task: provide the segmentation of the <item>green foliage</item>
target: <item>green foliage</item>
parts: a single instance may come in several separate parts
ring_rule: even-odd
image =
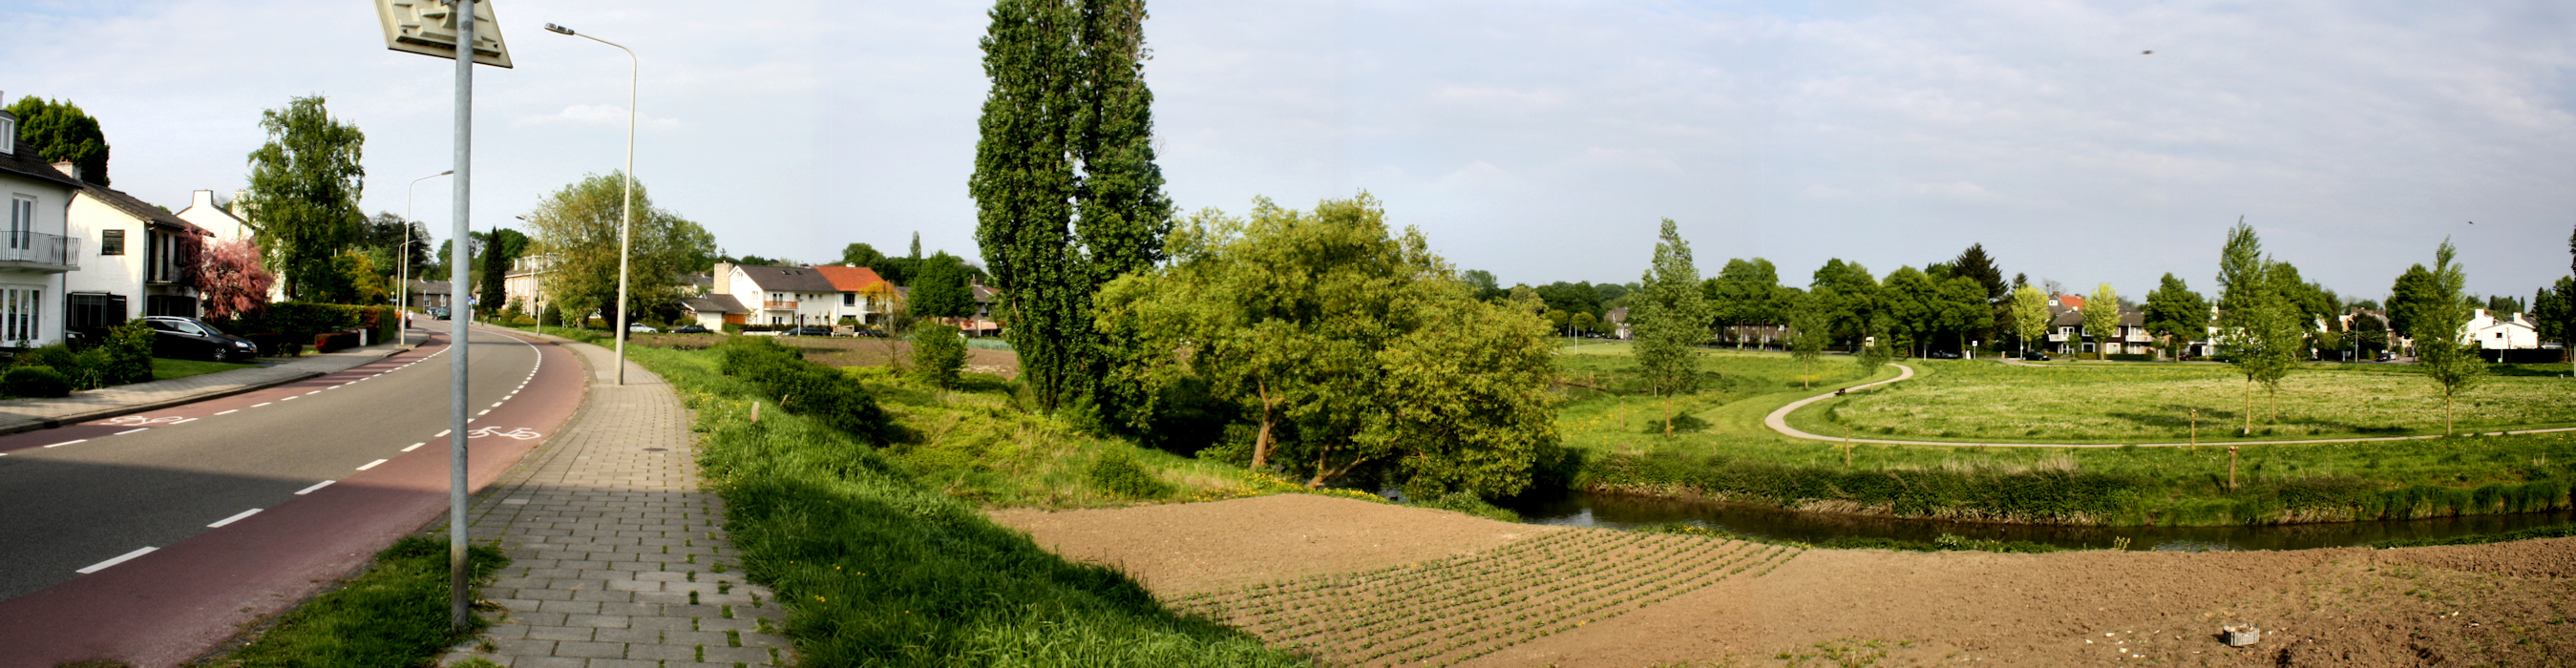
[[[448,622],[449,550],[447,541],[407,535],[379,554],[369,570],[283,615],[277,624],[215,664],[249,668],[294,667],[404,668],[427,664],[449,648],[473,637],[490,623],[476,614],[468,629],[454,630]],[[470,545],[468,557],[475,584],[484,584],[511,561],[492,545]]]
[[[2051,524],[2117,524],[2152,482],[2139,476],[2053,469],[1967,468],[1851,470],[1828,466],[1801,466],[1714,454],[1694,456],[1669,451],[1607,454],[1586,470],[1582,485],[1592,489],[1686,489],[1703,496],[1789,507],[1823,501],[1851,504],[1899,516]]]
[[[620,227],[627,219],[627,190],[622,172],[590,176],[546,196],[526,219],[535,234],[528,242],[528,253],[550,255],[551,264],[540,284],[548,305],[572,313],[597,312],[615,318],[620,266]],[[680,300],[687,274],[701,258],[714,256],[715,237],[699,225],[669,210],[654,207],[644,182],[633,183],[631,245],[628,256],[628,313],[641,314]],[[497,297],[484,303],[497,309]]]
[[[1641,280],[1643,292],[1631,301],[1630,322],[1639,369],[1651,391],[1664,397],[1695,391],[1700,376],[1699,357],[1690,347],[1707,340],[1710,315],[1700,288],[1700,279],[1688,245],[1678,234],[1676,221],[1664,218],[1649,268]]]
[[[1834,340],[1848,344],[1848,349],[1857,351],[1860,341],[1883,313],[1885,305],[1884,289],[1864,265],[1834,258],[1814,272],[1809,291],[1828,317]]]
[[[1159,478],[1151,470],[1139,465],[1122,451],[1112,451],[1097,458],[1086,472],[1087,479],[1094,487],[1121,497],[1150,500],[1168,497],[1176,492],[1177,488]]]
[[[932,318],[962,318],[974,316],[977,306],[970,284],[971,277],[965,270],[960,259],[942,252],[921,263],[917,274],[909,285],[910,290],[905,306],[914,316]]]
[[[17,137],[0,139],[24,141],[32,145],[39,159],[47,163],[69,161],[79,166],[82,181],[102,186],[111,185],[108,172],[110,150],[98,121],[67,100],[53,101],[26,95],[8,106],[5,110],[17,118]]]
[[[2081,311],[2085,333],[2095,340],[2097,354],[2107,354],[2109,340],[2117,335],[2120,311],[2118,292],[2109,283],[2100,283]]]
[[[1971,539],[1951,534],[1944,534],[1931,541],[1922,541],[1880,537],[1842,536],[1828,540],[1814,547],[1834,549],[1877,549],[1918,552],[1933,552],[1958,550],[2033,554],[2067,551],[2067,548],[2028,541],[2007,541],[1987,539]]]
[[[1782,293],[1787,289],[1780,286],[1776,266],[1769,260],[1757,257],[1750,260],[1730,259],[1718,275],[1704,282],[1703,293],[1715,323],[1740,326],[1785,323],[1787,307]]]
[[[2420,336],[2416,337],[2420,367],[2427,378],[2438,384],[2444,398],[2447,430],[2452,403],[2457,394],[2480,382],[2487,366],[2477,355],[2477,345],[2459,342],[2471,316],[2469,307],[2463,302],[2465,275],[2462,267],[2454,263],[2456,250],[2447,238],[2436,250],[2436,266],[2431,270],[2432,282],[2415,294],[2400,298],[2410,302]]]
[[[914,372],[930,383],[944,389],[955,385],[966,361],[966,345],[957,328],[945,324],[934,323],[915,327],[911,336]]]
[[[32,365],[20,365],[9,369],[5,374],[0,374],[0,392],[15,397],[66,397],[74,390],[70,379],[53,367]]]
[[[260,124],[269,140],[247,158],[252,169],[244,204],[259,227],[260,240],[290,299],[316,299],[306,293],[318,284],[333,281],[332,258],[359,238],[366,218],[357,206],[365,175],[362,159],[364,135],[357,127],[330,118],[323,96],[295,97],[283,108],[263,111]]]
[[[2277,395],[2278,384],[2304,356],[2306,327],[2301,324],[2295,305],[2281,294],[2281,278],[2274,270],[2282,265],[2264,256],[2255,231],[2241,220],[2231,230],[2222,251],[2218,279],[2220,290],[2217,343],[2220,352],[2247,382],[2242,433],[2251,434],[2254,411],[2252,384],[2261,383]]]
[[[2005,281],[1999,268],[1979,244],[1972,245],[1949,263],[1948,276],[1970,279],[1979,286],[1983,294],[1983,301],[1988,307],[1985,325],[1972,328],[1976,332],[1990,334],[2010,331],[2012,323],[2009,306],[2012,286]]]
[[[985,73],[992,83],[981,117],[975,168],[968,187],[978,206],[977,239],[1001,296],[996,310],[1008,313],[1006,335],[1019,352],[1022,373],[1040,407],[1051,410],[1092,391],[1094,380],[1106,374],[1106,356],[1084,332],[1093,326],[1092,301],[1103,285],[1122,275],[1150,269],[1164,257],[1164,238],[1174,223],[1152,143],[1151,93],[1143,78],[1145,9],[1141,0],[1081,0],[1077,2],[999,0],[990,12],[992,22],[982,43]],[[1114,394],[1092,398],[1097,403],[1117,400]]]
[[[857,380],[826,366],[802,359],[801,353],[769,337],[731,337],[718,348],[722,353],[722,373],[752,384],[783,410],[807,416],[866,442],[882,442],[896,435],[874,397]]]
[[[1506,522],[1518,522],[1522,519],[1517,512],[1494,505],[1483,498],[1472,493],[1464,492],[1451,492],[1434,497],[1424,498],[1409,504],[1414,506],[1454,512]]]
[[[140,319],[130,320],[106,331],[103,341],[89,352],[98,359],[94,366],[101,386],[119,385],[154,381],[152,350],[157,334]]]
[[[2551,538],[2562,538],[2576,536],[2576,525],[2561,525],[2563,526],[2538,527],[2507,532],[2434,538],[2392,539],[2373,542],[2370,547],[2384,549],[2389,548],[2485,544]]]
[[[1828,315],[1812,294],[1801,294],[1792,300],[1788,321],[1793,331],[1790,346],[1794,358],[1811,369],[1814,363],[1819,360],[1831,337]],[[1804,375],[1801,380],[1812,380],[1813,373]],[[1811,384],[1802,382],[1802,388]]]
[[[2149,332],[2176,345],[2205,336],[2210,317],[2208,302],[2198,293],[2190,291],[2185,281],[2168,272],[2160,280],[2158,288],[2150,292],[2145,307],[2144,319]]]
[[[476,279],[475,297],[477,310],[483,313],[497,313],[503,308],[506,298],[505,280],[510,266],[511,256],[498,244],[487,244]]]
[[[2037,287],[2022,285],[2014,289],[2010,302],[2010,310],[2012,329],[2019,342],[2019,349],[2027,351],[2035,341],[2040,341],[2050,324],[2052,318],[2047,305],[2047,298]]]

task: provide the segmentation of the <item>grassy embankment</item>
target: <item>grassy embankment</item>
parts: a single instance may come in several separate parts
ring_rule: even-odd
[[[477,615],[473,629],[454,633],[448,628],[449,596],[448,542],[414,536],[404,538],[380,553],[366,571],[278,618],[273,628],[259,632],[247,644],[205,665],[251,668],[311,667],[316,668],[405,668],[426,664],[457,643],[470,638],[487,623]],[[478,583],[485,582],[509,561],[496,547],[474,545],[468,552]]]
[[[771,587],[788,608],[787,630],[804,661],[816,665],[1302,665],[1303,659],[1272,650],[1251,636],[1164,608],[1146,590],[1110,567],[1069,563],[985,518],[976,503],[1061,507],[1229,496],[1274,491],[1284,485],[1111,441],[1075,435],[1057,421],[1019,411],[997,378],[975,378],[959,390],[939,390],[868,368],[844,369],[873,393],[899,430],[893,444],[879,448],[807,416],[770,406],[756,423],[750,417],[754,401],[772,401],[752,385],[720,373],[719,353],[629,346],[629,356],[668,380],[695,412],[706,442],[700,457],[711,489],[728,502],[728,529],[750,578]]]
[[[256,366],[251,364],[226,363],[196,360],[152,358],[153,380],[168,380]]]
[[[1801,367],[1784,354],[1709,350],[1708,373],[1725,378],[1700,394],[1675,400],[1691,415],[1674,438],[1663,438],[1656,399],[1636,394],[1632,383],[1595,384],[1584,379],[1628,377],[1633,366],[1624,345],[1603,345],[1561,358],[1560,370],[1575,381],[1607,390],[1573,389],[1558,421],[1566,443],[1584,456],[1579,485],[1598,490],[1651,495],[1715,498],[1804,509],[1990,521],[2117,525],[2207,525],[2321,521],[2534,511],[2569,507],[2576,437],[2566,434],[2450,438],[2376,443],[2245,445],[2237,455],[2237,489],[2228,489],[2229,454],[2225,448],[2013,448],[1853,445],[1786,438],[1762,426],[1761,417],[1788,402],[1838,387],[1895,377],[1893,368],[1864,377],[1846,356],[1819,361],[1817,390],[1800,390]],[[1914,380],[1816,404],[1799,413],[1806,431],[1834,436],[1844,432],[1838,417],[1878,397],[1955,371],[2036,396],[2056,394],[2067,370],[2011,367],[1983,362],[1908,363],[1925,372]],[[2390,371],[2354,371],[2294,373],[2328,383],[2341,373],[2421,401],[2420,379]],[[2054,424],[2088,424],[2123,410],[2126,404],[2073,401],[2044,414]],[[2138,364],[2129,388],[2106,381],[2081,393],[2160,392],[2162,370]],[[2467,404],[2494,390],[2508,397],[2539,396],[2545,388],[2515,388],[2510,383],[2556,380],[2505,376],[2463,398]],[[2013,412],[2013,405],[1967,402],[1941,408],[1971,415],[1957,419],[1969,424],[1986,412]],[[1856,423],[1853,430],[1909,424],[1912,406],[1880,423]],[[2291,413],[2296,385],[2284,384],[2283,415]],[[2535,420],[2558,414],[2533,399]]]

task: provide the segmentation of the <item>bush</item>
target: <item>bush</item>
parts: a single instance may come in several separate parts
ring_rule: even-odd
[[[1114,451],[1104,454],[1089,467],[1086,477],[1094,487],[1118,496],[1137,499],[1156,499],[1166,497],[1174,493],[1176,488],[1155,475],[1152,471],[1138,464],[1125,452]]]
[[[103,342],[84,355],[95,355],[99,381],[103,385],[118,385],[153,381],[152,352],[157,336],[152,329],[140,319],[128,321],[107,331]]]
[[[356,346],[360,342],[357,333],[345,332],[333,332],[331,333],[317,334],[314,338],[314,346],[317,351],[325,353],[341,350]]]
[[[966,360],[966,345],[955,327],[943,324],[933,323],[917,327],[912,337],[915,372],[924,380],[944,389],[954,386]]]
[[[2111,354],[2106,357],[2113,361],[2127,361],[2138,362],[2153,361],[2153,355],[2147,354]]]
[[[19,366],[0,375],[0,392],[19,397],[67,397],[73,389],[71,381],[62,373],[53,368],[44,366]]]
[[[885,442],[889,433],[886,415],[859,381],[824,365],[804,360],[799,352],[768,338],[739,337],[729,339],[718,348],[722,351],[721,373],[752,383],[784,410],[815,418],[832,427],[871,442]]]

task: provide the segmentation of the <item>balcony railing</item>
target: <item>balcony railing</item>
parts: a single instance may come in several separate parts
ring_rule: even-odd
[[[58,235],[24,231],[14,232],[0,229],[0,268],[32,269],[52,271],[66,271],[78,268],[80,239]]]
[[[794,309],[798,307],[798,301],[764,301],[764,308],[771,309]]]

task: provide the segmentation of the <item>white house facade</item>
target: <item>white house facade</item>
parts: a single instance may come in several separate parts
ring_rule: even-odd
[[[2472,318],[2463,329],[2461,343],[2490,350],[2536,349],[2541,347],[2535,323],[2522,313],[2503,315],[2487,309],[2476,309]]]
[[[0,275],[0,347],[34,347],[62,341],[64,275],[79,268],[81,257],[79,238],[67,236],[68,210],[83,184],[37,158],[33,145],[16,141],[16,118],[0,111],[0,138],[9,138],[13,150],[0,157],[0,203],[6,206],[0,217]]]
[[[65,274],[66,327],[77,332],[114,326],[128,319],[146,315],[199,316],[199,295],[186,268],[195,261],[194,251],[207,235],[203,230],[162,209],[120,191],[86,183],[75,195],[67,216],[67,235],[79,240],[84,254],[78,270]]]

